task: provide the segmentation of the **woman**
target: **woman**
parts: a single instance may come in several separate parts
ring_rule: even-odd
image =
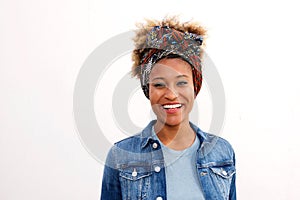
[[[167,18],[160,22],[148,20],[146,24],[141,24],[134,40],[137,48],[133,51],[134,66],[131,72],[140,79],[142,90],[150,102],[157,119],[153,121],[140,133],[116,143],[108,154],[103,177],[101,199],[106,200],[126,199],[130,200],[141,199],[149,200],[198,199],[215,200],[236,199],[235,180],[235,164],[234,151],[227,141],[219,137],[204,132],[189,121],[189,115],[191,111],[196,97],[201,87],[202,81],[201,64],[202,46],[205,30],[196,23],[180,23],[176,17]]]

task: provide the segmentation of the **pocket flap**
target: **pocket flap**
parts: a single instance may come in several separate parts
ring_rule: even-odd
[[[228,165],[226,166],[210,167],[210,168],[212,171],[213,172],[218,175],[224,178],[228,178],[232,177],[235,173],[236,171],[235,166],[231,165]]]
[[[120,173],[119,175],[124,178],[130,180],[134,181],[151,175],[151,167],[149,166],[145,166],[129,165],[131,166],[127,166],[122,169],[120,169]]]

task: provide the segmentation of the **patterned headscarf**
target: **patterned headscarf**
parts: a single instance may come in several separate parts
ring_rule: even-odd
[[[199,35],[191,33],[185,32],[185,33],[172,29],[167,26],[155,26],[147,35],[145,45],[146,52],[143,56],[140,62],[141,72],[140,80],[143,91],[146,97],[149,99],[149,76],[152,69],[155,63],[159,61],[160,59],[172,54],[178,55],[182,58],[192,66],[192,70],[195,96],[199,93],[202,83],[201,59],[200,58],[200,47],[203,41],[203,37]]]

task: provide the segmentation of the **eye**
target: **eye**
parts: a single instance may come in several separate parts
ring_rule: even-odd
[[[188,84],[188,82],[186,81],[179,81],[178,83],[177,81],[177,86],[183,86]]]
[[[164,88],[166,85],[163,83],[159,83],[161,82],[157,83],[153,83],[152,85],[156,88]]]

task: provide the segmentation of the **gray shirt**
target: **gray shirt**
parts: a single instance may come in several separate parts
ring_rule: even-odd
[[[167,196],[168,200],[177,200],[181,199],[188,200],[204,200],[203,192],[200,184],[195,163],[196,157],[196,152],[200,144],[198,137],[197,137],[192,145],[186,149],[179,151],[171,149],[165,146],[159,139],[156,135],[152,127],[153,134],[160,143],[162,147],[163,154],[165,162],[166,181],[167,191]]]

